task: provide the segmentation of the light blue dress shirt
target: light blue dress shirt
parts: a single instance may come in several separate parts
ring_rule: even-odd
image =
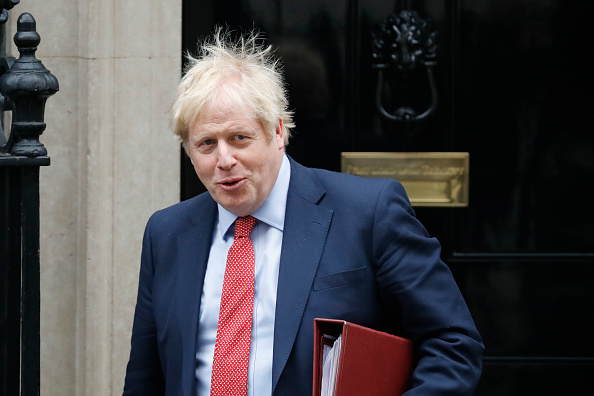
[[[267,199],[252,215],[258,220],[250,236],[254,247],[255,257],[255,283],[253,319],[248,374],[248,395],[253,396],[272,395],[272,369],[275,311],[280,259],[287,195],[290,177],[290,164],[285,154],[275,185]],[[221,296],[228,251],[234,240],[234,222],[237,217],[218,205],[218,220],[213,231],[213,242],[211,247],[205,276],[199,316],[199,329],[197,339],[196,363],[197,395],[206,396],[210,394],[211,377]]]

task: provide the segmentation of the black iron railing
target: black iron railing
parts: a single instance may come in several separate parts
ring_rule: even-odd
[[[45,128],[44,117],[45,101],[58,90],[58,81],[34,55],[40,40],[32,14],[24,13],[18,19],[14,40],[20,54],[18,59],[5,56],[4,48],[0,47],[0,111],[3,121],[9,113],[12,119],[10,127],[0,128],[0,355],[0,396],[38,396],[40,392],[40,270],[39,168],[51,164],[46,149],[38,140]],[[9,11],[20,0],[0,0],[0,42],[4,42],[4,30]]]

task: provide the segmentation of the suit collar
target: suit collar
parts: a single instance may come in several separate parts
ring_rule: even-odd
[[[178,290],[176,290],[177,306],[177,311],[182,338],[183,350],[183,395],[192,395],[195,391],[195,371],[196,359],[195,355],[197,338],[198,320],[204,277],[212,240],[212,236],[217,216],[217,205],[207,192],[201,196],[194,198],[188,211],[193,226],[189,228],[178,236],[177,243],[178,258],[174,264],[178,266],[177,275]]]
[[[302,321],[303,315],[326,240],[328,231],[333,214],[332,210],[317,205],[324,195],[325,191],[311,170],[300,165],[291,159],[291,179],[288,192],[283,241],[280,262],[276,308],[274,341],[273,378],[272,388],[273,392],[289,357]],[[305,326],[313,326],[313,324],[304,323]]]
[[[287,155],[289,159],[291,167],[291,175],[289,188],[289,192],[292,193],[310,203],[316,205],[323,198],[326,193],[325,189],[321,185],[317,178],[314,174],[312,169],[305,167],[297,162]]]

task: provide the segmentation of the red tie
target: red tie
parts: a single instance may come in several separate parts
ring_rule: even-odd
[[[235,239],[228,253],[220,309],[211,380],[211,396],[236,396],[247,395],[247,386],[249,355],[252,321],[254,290],[254,273],[255,257],[252,243],[249,236],[257,220],[251,216],[238,218],[235,223]]]

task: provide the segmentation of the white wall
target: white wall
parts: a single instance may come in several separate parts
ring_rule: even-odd
[[[41,223],[41,392],[42,396],[87,395],[121,395],[129,348],[129,340],[136,293],[142,231],[151,212],[179,201],[179,147],[168,127],[167,110],[181,73],[181,0],[24,0],[11,10],[8,34],[11,39],[16,29],[16,21],[21,12],[31,12],[37,22],[37,30],[42,37],[36,56],[59,79],[60,91],[48,99],[45,118],[47,128],[40,140],[46,146],[52,165],[42,169],[40,179]],[[11,55],[18,57],[14,44]]]

